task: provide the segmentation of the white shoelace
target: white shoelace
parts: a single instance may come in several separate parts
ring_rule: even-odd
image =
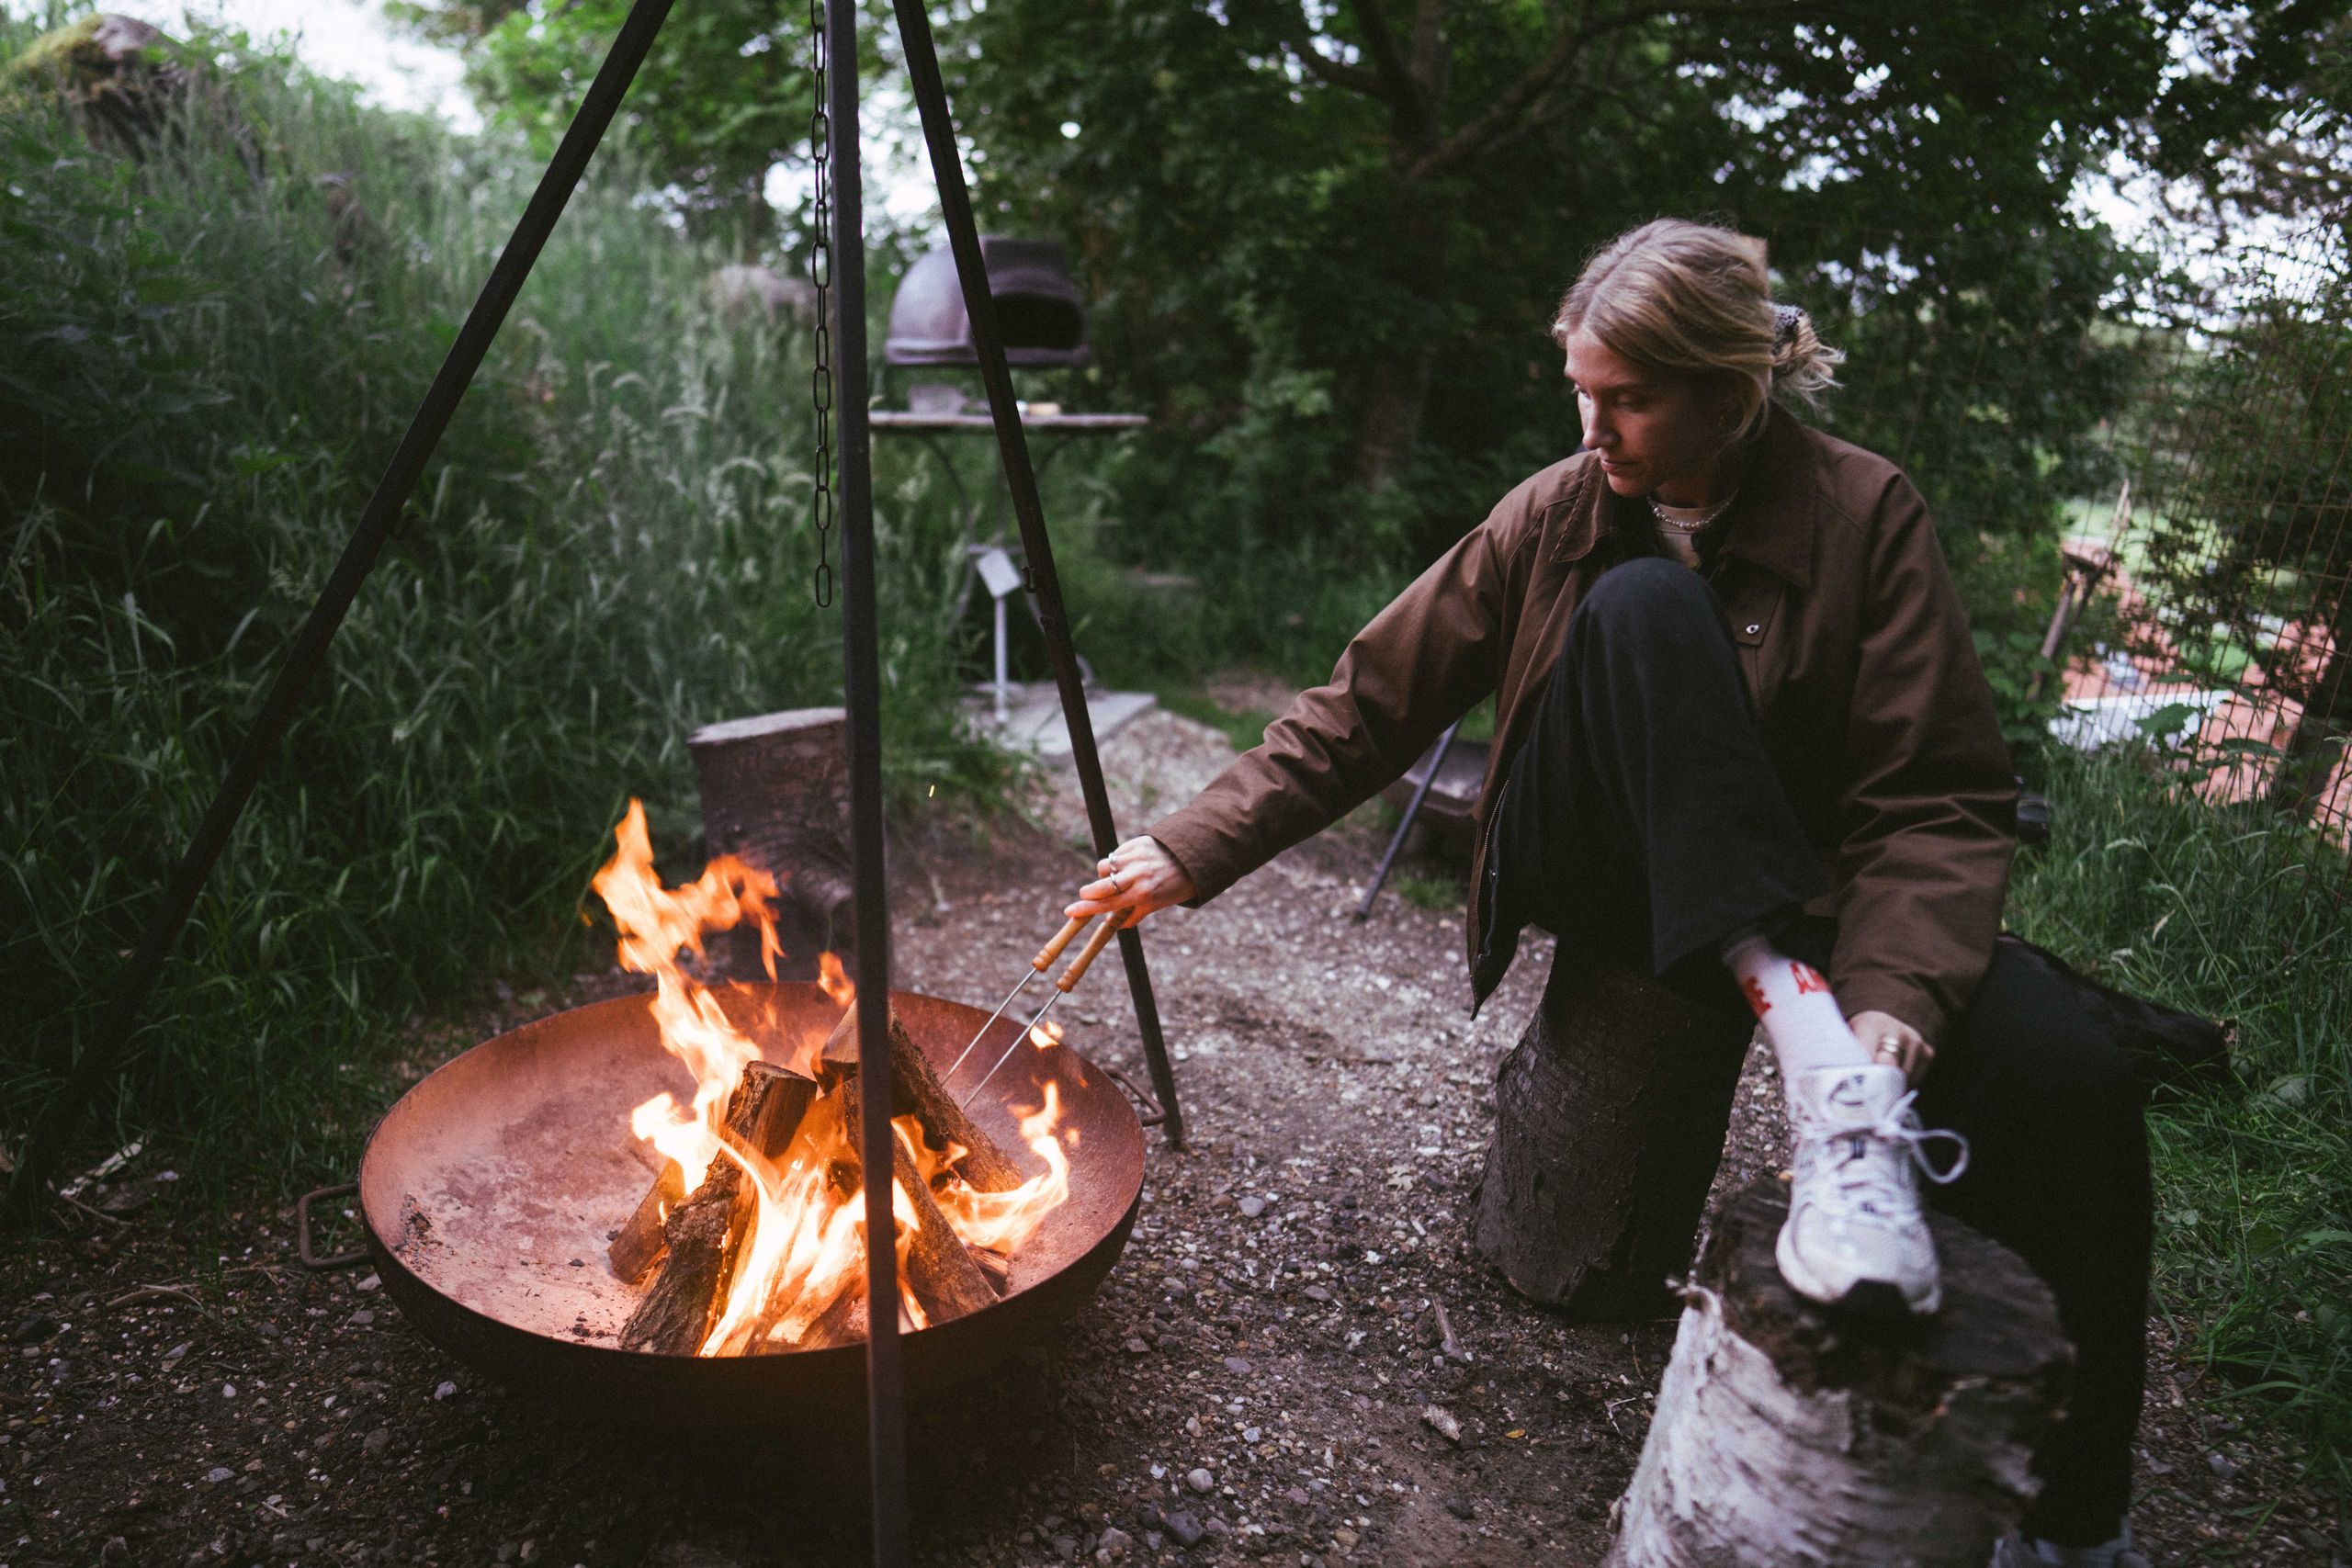
[[[1840,1198],[1892,1214],[1917,1214],[1917,1190],[1894,1178],[1901,1166],[1891,1167],[1860,1152],[1841,1159],[1830,1152],[1832,1146],[1857,1136],[1875,1138],[1902,1145],[1919,1172],[1935,1184],[1948,1185],[1966,1171],[1971,1150],[1966,1137],[1952,1131],[1923,1129],[1913,1109],[1917,1090],[1905,1092],[1874,1122],[1839,1124],[1821,1124],[1806,1130],[1801,1140],[1836,1161],[1834,1186]],[[1957,1149],[1951,1168],[1939,1171],[1923,1146],[1935,1140],[1946,1140]]]

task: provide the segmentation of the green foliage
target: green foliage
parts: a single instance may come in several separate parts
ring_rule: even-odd
[[[840,697],[838,622],[810,603],[805,342],[713,319],[702,286],[715,257],[634,200],[639,172],[606,162],[572,202],[242,824],[148,1010],[119,1117],[195,1141],[201,1175],[254,1157],[287,1176],[347,1168],[411,1010],[447,1006],[501,971],[608,962],[582,924],[582,892],[627,795],[648,796],[663,849],[692,863],[693,794],[683,738],[697,723]],[[19,1025],[0,1032],[0,1125],[21,1127],[90,1027],[96,998],[129,949],[538,171],[511,141],[457,141],[429,124],[366,111],[280,61],[248,59],[239,84],[268,139],[267,179],[201,136],[144,165],[90,150],[63,114],[24,113],[0,126],[0,986]],[[923,486],[900,476],[882,491],[885,716],[898,793],[993,784],[1000,764],[955,735],[945,604],[954,541],[933,539]],[[360,196],[365,222],[329,210],[330,187]]]
[[[2188,791],[2163,759],[2120,749],[2088,760],[2065,753],[2050,759],[2056,838],[2051,849],[2023,859],[2008,908],[2011,926],[2113,986],[2236,1025],[2236,1070],[2248,1093],[2160,1103],[2150,1113],[2156,1175],[2158,1296],[2193,1354],[2229,1375],[2248,1404],[2290,1422],[2340,1485],[2352,1443],[2352,934],[2345,902],[2352,894],[2341,847],[2258,806],[2216,808]]]

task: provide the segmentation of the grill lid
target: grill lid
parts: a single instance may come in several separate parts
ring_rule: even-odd
[[[1091,363],[1081,296],[1069,273],[1065,249],[1058,242],[985,236],[979,241],[1010,366],[1031,368],[1069,367]],[[971,366],[978,363],[952,252],[944,246],[925,254],[908,271],[893,300],[884,354],[886,363],[897,366]]]

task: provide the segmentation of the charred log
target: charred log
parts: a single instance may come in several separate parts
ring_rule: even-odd
[[[1828,1310],[1793,1293],[1778,1272],[1772,1247],[1788,1208],[1780,1183],[1767,1179],[1736,1197],[1720,1221],[1687,1305],[1639,1465],[1623,1503],[1621,1531],[1606,1562],[1614,1568],[1772,1568],[1803,1562],[1907,1563],[1928,1568],[1979,1568],[2033,1495],[2030,1456],[2062,1410],[2073,1359],[2048,1288],[2013,1254],[1944,1215],[1929,1218],[1942,1269],[1945,1306],[1930,1317],[1876,1318]]]
[[[894,1180],[909,1196],[915,1220],[904,1262],[906,1280],[930,1320],[935,1322],[966,1314],[993,1303],[998,1298],[995,1288],[937,1204],[905,1143],[893,1130]],[[840,1089],[844,1123],[854,1136],[861,1122],[863,1098],[854,1073],[843,1075]]]
[[[656,1179],[627,1223],[615,1234],[608,1246],[608,1259],[616,1279],[634,1284],[667,1248],[664,1225],[666,1218],[684,1200],[683,1173],[674,1161],[665,1159]]]
[[[893,1008],[889,1020],[892,1113],[916,1115],[929,1148],[944,1153],[952,1145],[964,1150],[951,1165],[978,1191],[1005,1191],[1021,1186],[1026,1178],[1001,1145],[977,1125],[944,1087],[929,1060],[909,1036]],[[854,1070],[858,1057],[856,1011],[853,1007],[835,1028],[823,1051],[824,1071],[831,1079]],[[857,1136],[853,1120],[850,1136]]]

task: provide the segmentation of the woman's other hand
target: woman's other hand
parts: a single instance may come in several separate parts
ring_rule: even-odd
[[[1848,1024],[1874,1062],[1900,1066],[1909,1084],[1916,1088],[1922,1082],[1937,1054],[1916,1029],[1882,1011],[1867,1010],[1850,1016]]]
[[[1116,910],[1132,910],[1125,923],[1131,927],[1159,909],[1185,902],[1195,895],[1194,884],[1180,863],[1158,840],[1146,834],[1127,840],[1097,863],[1097,878],[1080,887],[1077,899],[1065,909],[1066,918],[1079,918]]]

